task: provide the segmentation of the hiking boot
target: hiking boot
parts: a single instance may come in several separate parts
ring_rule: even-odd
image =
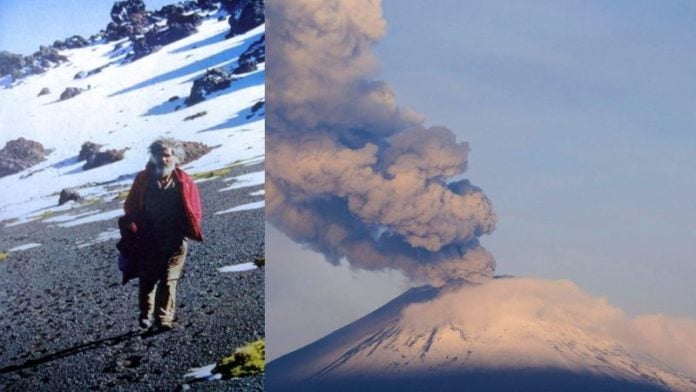
[[[149,319],[145,318],[141,318],[139,321],[139,326],[143,329],[147,329],[151,327],[152,326],[152,322]]]
[[[166,332],[170,331],[174,329],[174,326],[171,324],[161,324],[156,327],[156,331],[159,332]]]

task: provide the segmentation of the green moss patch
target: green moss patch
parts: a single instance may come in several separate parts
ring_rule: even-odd
[[[231,167],[226,167],[228,168],[225,168],[198,173],[196,173],[192,175],[193,179],[203,179],[217,177],[221,177],[226,175],[230,173],[232,169]]]
[[[221,360],[211,372],[221,374],[223,379],[253,376],[265,372],[265,339],[260,339],[235,350],[234,354]]]
[[[0,253],[0,261],[7,259],[9,257],[9,253]]]
[[[114,200],[123,201],[125,201],[129,193],[129,190],[125,190],[125,191],[118,192]]]
[[[54,214],[54,212],[50,210],[46,210],[38,216],[36,218],[40,220],[46,219],[52,217]]]

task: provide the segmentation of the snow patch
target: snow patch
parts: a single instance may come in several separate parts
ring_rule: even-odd
[[[18,219],[14,221],[6,224],[5,225],[4,227],[11,227],[16,226],[30,222],[37,220],[37,218],[21,217],[20,218],[16,218]]]
[[[84,243],[78,244],[77,248],[82,248],[94,245],[98,243],[104,242],[115,239],[120,239],[120,231],[117,227],[116,229],[107,230],[97,235],[97,237],[90,241]]]
[[[265,195],[265,189],[263,189],[253,192],[252,192],[248,195],[255,196],[261,196]]]
[[[251,166],[256,164],[263,163],[265,159],[265,156],[262,155],[262,156],[255,157],[244,161],[242,161],[242,165],[247,166]]]
[[[258,171],[241,175],[236,177],[223,179],[223,181],[227,182],[232,181],[237,181],[229,187],[223,188],[219,190],[221,192],[236,189],[254,186],[264,184],[265,180],[265,171]]]
[[[28,243],[26,244],[20,245],[12,248],[7,251],[10,252],[14,252],[26,250],[38,247],[39,247],[43,244],[37,243]]]
[[[223,267],[219,268],[218,269],[219,272],[240,272],[252,270],[258,268],[253,262],[246,262],[248,263],[237,264]]]
[[[62,223],[72,221],[82,217],[94,214],[100,212],[100,210],[89,210],[85,211],[75,214],[65,214],[53,216],[49,218],[43,220],[43,222],[48,223]]]
[[[183,376],[186,378],[191,378],[212,380],[221,379],[221,374],[213,374],[212,371],[216,366],[216,364],[207,365],[202,367],[190,369],[188,373]]]
[[[112,210],[103,212],[96,214],[87,216],[83,218],[60,224],[59,227],[73,227],[78,225],[100,221],[112,219],[116,218],[124,214],[122,209]]]
[[[215,215],[220,215],[222,214],[234,212],[246,210],[251,210],[265,207],[265,200],[255,202],[246,204],[234,207],[230,209],[221,211],[215,213]]]

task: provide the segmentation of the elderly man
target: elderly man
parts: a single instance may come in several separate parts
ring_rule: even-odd
[[[201,221],[202,217],[200,201],[197,187],[189,176],[176,165],[184,159],[184,150],[180,142],[169,138],[162,138],[152,143],[149,148],[151,157],[145,169],[137,175],[125,202],[124,208],[126,215],[133,222],[131,230],[137,233],[137,263],[139,282],[139,323],[142,328],[151,328],[154,315],[155,326],[161,331],[172,330],[175,312],[176,284],[181,275],[187,252],[187,239],[202,241]]]

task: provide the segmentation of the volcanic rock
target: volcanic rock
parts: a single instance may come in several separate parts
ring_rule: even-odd
[[[157,16],[167,18],[167,22],[166,26],[153,26],[152,28],[140,35],[131,34],[134,45],[133,59],[135,60],[157,51],[163,46],[167,45],[173,42],[191,35],[197,32],[197,27],[202,23],[202,19],[197,13],[185,14],[186,10],[182,5],[178,4],[164,7],[156,13]]]
[[[66,50],[67,48],[65,41],[61,40],[55,40],[53,44],[50,46],[53,47],[54,49],[61,50]]]
[[[47,68],[54,64],[58,64],[67,61],[67,57],[60,55],[55,47],[40,46],[40,50],[29,56],[24,56],[4,51],[0,52],[0,76],[11,75],[14,81],[22,78],[28,74],[37,74],[45,72]]]
[[[185,101],[186,104],[190,106],[200,102],[204,100],[206,95],[219,90],[229,88],[234,78],[226,72],[220,68],[208,70],[204,76],[195,80],[191,90],[190,96]]]
[[[259,101],[254,104],[251,109],[252,113],[256,113],[256,112],[264,107],[265,103],[265,101]]]
[[[61,101],[69,99],[74,97],[82,93],[83,89],[78,88],[74,87],[68,87],[61,93],[60,98]]]
[[[50,65],[49,63],[57,64],[68,61],[67,57],[60,54],[56,48],[41,45],[39,51],[35,52],[30,58],[31,60],[40,62],[47,66]]]
[[[129,36],[134,33],[134,28],[132,24],[117,24],[113,22],[109,22],[106,27],[105,31],[107,42],[111,42],[125,38]]]
[[[165,45],[173,42],[180,39],[184,38],[197,32],[196,24],[192,23],[176,23],[168,25],[168,29],[164,31],[158,35],[158,41]]]
[[[21,137],[18,139],[8,141],[2,150],[0,150],[0,177],[10,175],[19,172],[42,162],[51,151],[44,148],[42,144],[35,141],[25,139]]]
[[[86,46],[89,45],[89,41],[87,40],[83,37],[79,35],[75,35],[65,40],[65,47],[69,49],[81,48]]]
[[[189,121],[206,115],[208,113],[205,111],[200,111],[202,112],[198,112],[192,115],[187,116],[182,120],[185,121]]]
[[[106,165],[123,159],[125,154],[126,149],[119,150],[111,149],[101,152],[97,152],[91,159],[87,159],[87,162],[83,165],[83,169],[86,170]]]
[[[132,59],[136,60],[143,57],[155,52],[161,49],[161,45],[153,45],[148,43],[148,33],[144,36],[139,36],[133,40],[133,55]]]
[[[185,157],[180,164],[182,165],[193,161],[197,159],[210,152],[214,147],[211,147],[199,142],[185,141],[187,142],[182,142],[185,153]]]
[[[29,67],[30,73],[35,74],[41,74],[47,71],[47,68],[39,65],[35,65],[33,64]]]
[[[202,10],[207,11],[213,11],[217,9],[219,1],[209,0],[197,0],[196,2],[198,7]]]
[[[169,19],[169,17],[174,10],[175,8],[179,8],[183,7],[179,4],[170,4],[172,5],[167,5],[158,10],[153,12],[153,16],[160,19]]]
[[[242,34],[264,23],[265,21],[265,0],[248,0],[244,6],[238,18],[229,17],[230,31],[227,36],[227,38]]]
[[[257,68],[257,64],[265,62],[265,34],[256,41],[249,45],[249,47],[240,55],[237,68],[234,69],[233,74],[240,74],[255,71]]]
[[[81,147],[78,157],[78,161],[90,161],[94,159],[99,152],[99,151],[102,146],[98,144],[90,142],[85,142]]]
[[[22,68],[27,65],[25,59],[22,55],[13,53],[6,51],[0,51],[0,76],[10,74],[14,71]]]
[[[91,35],[89,39],[89,42],[94,44],[95,43],[96,43],[104,38],[104,34],[103,30],[98,33]]]
[[[111,10],[111,18],[113,22],[117,24],[121,24],[132,21],[132,15],[139,12],[145,12],[145,3],[141,0],[121,0],[114,3]]]
[[[238,0],[221,0],[220,3],[222,9],[227,11],[230,15],[234,15],[237,10],[237,8],[243,0],[242,1]]]
[[[70,188],[66,188],[60,191],[60,193],[58,205],[62,205],[68,202],[69,201],[78,201],[78,202],[83,200],[83,197],[75,190]]]
[[[250,108],[251,114],[248,115],[247,118],[248,119],[252,117],[258,113],[256,112],[258,112],[263,109],[265,105],[265,101],[262,100],[257,102]]]
[[[183,7],[174,7],[171,11],[167,18],[168,19],[167,23],[168,25],[181,24],[187,24],[200,25],[202,22],[201,16],[194,12],[195,13],[186,14],[186,9]]]

